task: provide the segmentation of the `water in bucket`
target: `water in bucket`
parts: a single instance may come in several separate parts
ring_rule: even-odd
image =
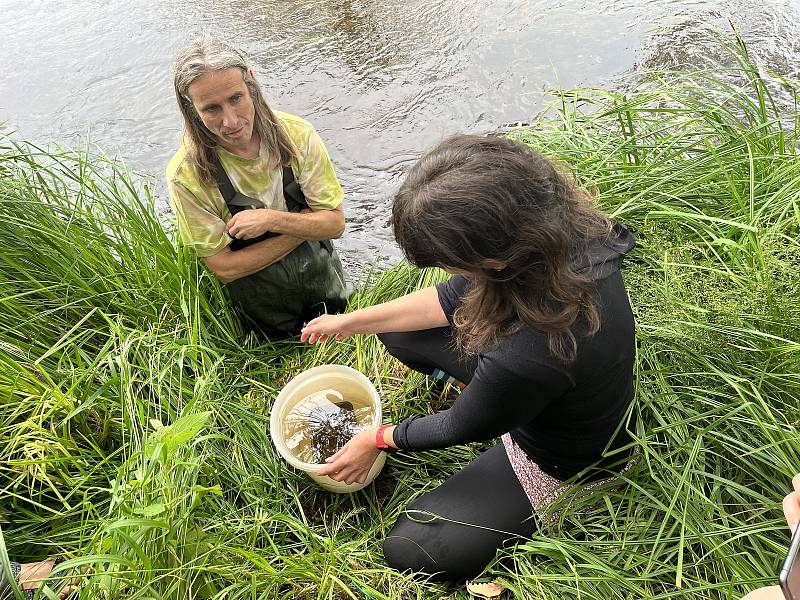
[[[325,389],[311,394],[302,399],[287,413],[283,426],[283,434],[287,449],[296,458],[306,463],[320,464],[340,449],[356,434],[371,425],[375,416],[370,396],[361,387],[337,385],[337,389]]]

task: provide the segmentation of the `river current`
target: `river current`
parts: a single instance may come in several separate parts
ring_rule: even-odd
[[[760,64],[795,78],[800,64],[800,3],[796,1],[706,0],[487,0],[483,2],[452,0],[355,1],[351,0],[85,0],[3,0],[0,24],[0,122],[17,137],[42,144],[91,145],[120,158],[136,172],[162,182],[164,167],[177,147],[182,122],[172,93],[171,68],[178,49],[193,35],[208,34],[224,37],[250,55],[258,78],[272,106],[308,118],[323,136],[345,190],[348,231],[339,245],[345,263],[351,266],[397,261],[399,253],[386,226],[390,199],[405,170],[426,149],[450,133],[491,131],[536,114],[543,106],[543,93],[547,88],[582,86],[622,87],[650,68],[708,66],[727,59],[714,40],[714,31],[730,32],[733,23]],[[165,186],[161,183],[159,203],[166,207]]]

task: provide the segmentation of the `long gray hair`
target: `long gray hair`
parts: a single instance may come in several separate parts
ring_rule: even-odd
[[[208,72],[237,68],[241,71],[255,108],[254,131],[258,133],[262,142],[270,151],[270,168],[287,165],[298,152],[276,116],[267,104],[257,82],[248,75],[249,66],[243,54],[222,40],[211,38],[199,38],[190,41],[179,53],[174,66],[174,87],[177,101],[184,119],[183,140],[190,159],[196,166],[201,181],[207,185],[214,185],[216,178],[214,163],[217,156],[218,139],[203,124],[189,96],[189,87],[198,78]]]

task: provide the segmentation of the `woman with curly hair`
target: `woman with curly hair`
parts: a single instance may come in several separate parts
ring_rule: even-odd
[[[363,480],[380,450],[420,451],[501,438],[498,443],[438,487],[408,505],[383,544],[387,563],[398,569],[425,573],[441,580],[462,580],[479,574],[504,544],[531,535],[544,512],[565,488],[564,481],[585,483],[607,478],[622,469],[630,457],[632,424],[625,421],[633,398],[634,320],[619,267],[624,255],[635,246],[629,231],[593,208],[590,196],[575,185],[573,178],[527,146],[504,138],[461,135],[444,140],[412,168],[394,199],[391,220],[397,242],[410,262],[420,267],[440,267],[452,275],[449,281],[382,304],[341,315],[324,315],[308,323],[300,338],[311,343],[363,333],[377,333],[391,354],[411,368],[457,384],[463,389],[450,409],[361,432],[328,460],[320,473],[348,483]]]

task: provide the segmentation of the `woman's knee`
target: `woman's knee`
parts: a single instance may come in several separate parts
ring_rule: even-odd
[[[383,551],[386,562],[391,568],[400,572],[410,572],[431,574],[435,568],[435,561],[420,544],[418,540],[409,537],[398,535],[393,532],[383,541]]]
[[[465,544],[463,532],[454,530],[462,526],[434,519],[428,523],[418,523],[409,519],[406,515],[401,515],[397,523],[384,541],[383,546],[384,557],[388,565],[397,571],[417,573],[435,581],[459,581],[473,578],[481,572],[494,556],[495,548],[482,547],[480,540]]]
[[[389,333],[380,333],[376,335],[386,348],[389,354],[410,368],[424,373],[429,374],[433,369],[428,360],[421,351],[424,346],[421,346],[417,338],[420,336],[414,336],[419,332],[393,332]]]
[[[402,343],[406,332],[391,332],[389,333],[378,333],[377,336],[380,341],[386,348],[389,353],[396,357],[395,351],[404,349],[402,348],[408,345]]]

